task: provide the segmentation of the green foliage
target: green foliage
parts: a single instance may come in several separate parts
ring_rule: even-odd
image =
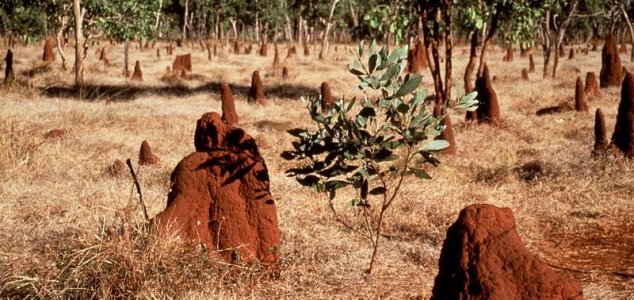
[[[122,0],[116,1],[100,0],[85,1],[84,7],[89,14],[88,18],[93,19],[106,38],[111,38],[119,42],[129,41],[137,37],[147,39],[153,37],[155,32],[154,28],[154,24],[159,4],[158,0],[145,0],[141,1],[131,0]]]
[[[336,213],[335,203],[337,191],[344,188],[353,188],[357,196],[347,201],[348,205],[363,210],[365,229],[359,229],[377,249],[384,213],[397,197],[402,180],[411,174],[423,179],[431,179],[424,167],[425,163],[436,166],[439,162],[432,154],[447,147],[448,143],[437,138],[444,129],[442,117],[436,117],[431,113],[426,100],[427,91],[418,89],[422,76],[413,74],[403,77],[404,63],[407,56],[407,47],[396,49],[390,53],[385,47],[379,51],[375,41],[370,46],[367,61],[362,62],[365,48],[362,42],[359,46],[357,58],[348,66],[348,70],[359,79],[358,88],[365,94],[362,100],[353,99],[348,101],[342,98],[335,102],[327,113],[323,115],[319,112],[322,99],[318,97],[309,97],[307,102],[308,112],[316,127],[315,131],[299,128],[288,130],[289,134],[297,138],[293,143],[294,150],[283,152],[282,157],[288,160],[296,160],[302,163],[301,167],[287,170],[287,175],[295,177],[300,184],[328,194],[331,208]],[[475,92],[460,99],[457,107],[471,110],[475,109]],[[382,96],[373,100],[365,96],[366,91],[378,92]],[[349,229],[356,227],[348,224]]]
[[[383,4],[373,7],[364,15],[363,19],[366,25],[371,29],[375,36],[382,36],[388,32],[394,37],[395,44],[399,44],[403,41],[405,34],[412,25],[416,23],[418,19],[415,8],[413,10],[411,3],[405,2],[400,2],[390,5]]]

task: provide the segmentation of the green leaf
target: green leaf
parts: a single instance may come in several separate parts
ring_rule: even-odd
[[[387,59],[387,61],[386,63],[391,65],[392,64],[396,63],[399,59],[403,59],[403,58],[407,57],[407,55],[408,47],[406,46],[404,47],[398,48],[391,52]]]
[[[438,151],[446,148],[450,145],[447,141],[443,140],[433,140],[431,141],[426,143],[418,150],[421,151]]]
[[[375,53],[370,56],[368,64],[368,70],[369,74],[372,74],[375,70],[377,66],[380,62],[380,58],[378,54]]]
[[[377,50],[377,45],[376,40],[373,39],[373,40],[370,47],[370,55],[372,55],[376,54]]]
[[[418,75],[413,75],[409,77],[408,81],[403,84],[395,94],[394,96],[397,97],[402,97],[414,91],[418,86],[422,80],[422,76]]]
[[[361,199],[367,199],[368,191],[368,185],[369,187],[368,181],[364,179],[361,185],[360,189],[360,193]]]
[[[387,81],[391,80],[400,73],[401,64],[395,64],[388,68],[388,70],[381,76],[380,80],[383,81]]]

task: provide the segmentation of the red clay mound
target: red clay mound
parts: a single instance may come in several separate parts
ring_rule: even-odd
[[[161,57],[160,52],[160,48],[157,48],[156,51],[156,57],[159,58]]]
[[[500,111],[496,93],[492,86],[488,66],[485,64],[482,76],[478,77],[475,83],[475,87],[478,94],[477,99],[479,103],[476,113],[477,113],[477,118],[479,122],[496,123],[500,121]]]
[[[43,61],[47,62],[51,62],[55,61],[55,53],[54,53],[52,44],[50,40],[51,39],[46,39],[43,52]]]
[[[196,151],[183,159],[176,167],[171,176],[171,190],[168,196],[166,209],[157,215],[153,221],[159,233],[166,234],[174,231],[180,239],[197,244],[204,244],[211,253],[231,262],[260,262],[266,264],[273,264],[279,259],[275,249],[281,242],[275,203],[269,191],[269,180],[267,168],[254,140],[241,129],[225,125],[218,113],[207,113],[198,121],[195,136]]]
[[[56,139],[54,138],[60,139],[64,137],[66,133],[64,130],[55,128],[49,131],[45,134],[45,138],[50,139]]]
[[[137,60],[135,64],[134,71],[132,75],[131,80],[136,81],[143,81],[143,76],[141,68],[140,62]]]
[[[574,50],[572,47],[569,52],[568,59],[570,60],[574,59],[574,54],[575,56]]]
[[[535,66],[534,59],[532,54],[529,54],[529,72],[535,72]]]
[[[415,46],[411,48],[408,52],[408,72],[417,74],[424,70],[427,66],[427,62],[426,51],[424,44],[420,41],[418,41]]]
[[[605,44],[602,50],[602,66],[600,72],[600,87],[603,88],[613,86],[619,86],[621,83],[623,78],[621,61],[619,55],[617,51],[615,38],[613,34],[609,34],[606,39]]]
[[[140,150],[139,157],[139,164],[142,165],[155,165],[160,163],[160,158],[153,153],[152,149],[147,141],[143,140]]]
[[[248,101],[251,103],[255,103],[264,104],[266,100],[264,93],[263,85],[261,80],[260,78],[259,71],[254,71],[252,76],[252,80],[250,89],[248,93]]]
[[[513,213],[509,208],[500,208],[486,204],[478,204],[469,206],[462,210],[456,222],[449,227],[439,259],[439,272],[435,280],[431,299],[557,299],[578,300],[583,299],[583,292],[579,283],[563,273],[553,270],[536,256],[529,252],[518,234]]]
[[[259,51],[259,55],[262,56],[268,56],[268,42],[267,44],[266,40],[263,40],[261,47]]]
[[[221,89],[222,116],[222,120],[224,120],[227,125],[232,126],[239,124],[239,118],[236,110],[231,88],[228,84],[223,82],[220,87]]]
[[[521,73],[522,78],[524,81],[528,81],[529,79],[529,77],[528,70],[524,68]]]
[[[12,81],[16,78],[15,77],[13,70],[13,54],[10,48],[7,52],[5,59],[5,77],[4,82],[7,83]]]
[[[585,98],[585,94],[584,87],[582,79],[578,76],[576,81],[575,90],[575,110],[579,112],[588,112],[589,108],[586,102]]]
[[[585,91],[586,95],[588,95],[592,97],[598,98],[601,96],[599,88],[599,85],[596,76],[594,72],[587,72],[586,76],[585,85]]]
[[[607,136],[607,132],[604,115],[600,109],[597,109],[595,113],[595,123],[594,127],[595,141],[593,152],[593,156],[598,156],[604,154],[608,150],[609,146]]]
[[[559,58],[560,57],[564,57],[565,55],[565,49],[563,44],[560,44],[558,51]]]
[[[449,146],[440,151],[442,152],[441,153],[448,155],[455,155],[455,154],[457,150],[453,132],[451,119],[449,114],[448,114],[443,118],[442,123],[445,127],[443,131],[440,136],[441,139],[447,141],[449,144]]]
[[[331,107],[333,103],[333,98],[330,87],[329,86],[327,82],[322,82],[321,87],[321,112],[323,113],[327,113]]]
[[[628,158],[634,158],[634,78],[633,74],[628,72],[626,75],[622,85],[621,96],[621,100],[619,104],[615,129],[612,138],[612,144]]]
[[[183,73],[183,71],[192,72],[191,54],[186,54],[184,55],[177,55],[173,63],[172,68],[172,72],[175,74]]]
[[[103,48],[101,48],[99,55],[99,61],[106,61],[107,59],[107,54],[104,46]]]
[[[282,70],[282,77],[285,79],[289,77],[289,72],[287,67],[285,65]]]

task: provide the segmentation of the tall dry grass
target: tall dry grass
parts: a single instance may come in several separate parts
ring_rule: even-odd
[[[40,45],[14,49],[19,85],[3,88],[0,110],[0,296],[4,298],[382,298],[429,298],[445,233],[463,206],[483,202],[513,208],[518,224],[518,230],[529,249],[555,267],[562,268],[581,281],[587,299],[630,299],[634,297],[634,264],[632,259],[634,174],[632,163],[615,158],[591,159],[593,115],[571,112],[541,117],[534,114],[538,108],[573,101],[575,78],[600,69],[600,54],[578,55],[574,61],[562,60],[558,77],[544,79],[532,72],[530,81],[522,82],[520,70],[528,65],[527,58],[504,64],[501,49],[494,49],[489,62],[501,106],[503,123],[498,126],[465,124],[463,114],[451,114],[459,150],[455,157],[439,157],[443,164],[431,170],[432,182],[408,177],[386,223],[386,235],[375,274],[369,277],[363,271],[371,254],[366,242],[337,224],[329,212],[324,196],[303,188],[283,173],[293,165],[278,156],[292,144],[286,129],[307,126],[308,116],[297,98],[317,91],[322,81],[328,81],[335,96],[359,96],[354,89],[356,79],[344,70],[350,58],[341,45],[324,61],[301,55],[283,63],[290,68],[290,79],[281,79],[281,70],[272,68],[272,56],[234,55],[227,47],[209,62],[201,49],[177,48],[174,54],[193,52],[194,80],[164,79],[172,57],[155,58],[155,50],[133,50],[131,61],[141,60],[145,82],[136,84],[121,77],[123,48],[107,46],[112,67],[104,66],[91,51],[86,63],[87,84],[112,87],[81,91],[86,100],[69,97],[78,93],[62,89],[73,83],[71,73],[61,71],[58,61],[45,72],[25,72],[42,66]],[[139,169],[139,178],[151,217],[164,209],[170,173],[179,160],[193,151],[194,122],[206,111],[221,111],[214,84],[223,80],[233,85],[241,126],[256,139],[269,169],[272,193],[276,200],[283,240],[280,267],[267,271],[251,265],[228,265],[209,258],[199,247],[171,239],[159,240],[146,231],[130,176],[111,177],[106,170],[115,159],[136,158],[141,141],[148,140],[163,164]],[[270,100],[267,106],[250,106],[245,99],[252,72],[259,68]],[[591,110],[602,107],[609,127],[613,127],[620,90],[614,88],[602,90],[603,98],[589,102]],[[467,57],[460,47],[455,51],[455,75],[463,72]],[[45,139],[44,134],[55,127],[67,131],[63,139]],[[346,193],[336,199],[341,209],[353,216],[345,207]],[[431,79],[426,75],[422,86],[432,90]],[[543,61],[535,54],[538,70]],[[281,44],[282,58],[287,51]],[[632,67],[624,55],[625,66]]]

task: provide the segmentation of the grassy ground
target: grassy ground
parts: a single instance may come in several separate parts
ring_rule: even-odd
[[[298,97],[316,93],[322,81],[329,81],[335,96],[353,96],[356,79],[344,69],[351,56],[340,46],[323,61],[301,55],[283,63],[290,68],[290,79],[281,79],[281,70],[272,69],[272,46],[268,57],[232,54],[227,47],[210,62],[202,49],[177,48],[174,54],[192,52],[194,62],[192,81],[163,80],[174,57],[151,50],[132,49],[131,60],[141,60],[145,81],[137,84],[122,78],[123,47],[107,46],[111,67],[104,66],[91,49],[85,65],[87,83],[104,87],[82,93],[88,100],[75,99],[75,92],[65,87],[72,83],[72,74],[61,70],[59,60],[42,73],[28,74],[41,66],[41,45],[14,48],[18,86],[2,87],[0,105],[0,268],[0,297],[36,296],[45,298],[94,297],[105,298],[392,298],[429,297],[445,232],[463,206],[482,202],[513,208],[519,232],[529,249],[552,265],[564,269],[582,282],[586,299],[634,299],[634,164],[618,159],[591,159],[594,114],[570,112],[540,117],[534,115],[539,108],[573,101],[575,78],[600,69],[600,51],[577,55],[574,60],[561,59],[557,79],[542,79],[541,72],[531,74],[530,82],[521,81],[521,68],[528,68],[528,59],[516,57],[513,63],[502,62],[503,51],[494,48],[489,64],[502,111],[503,124],[497,126],[464,124],[462,113],[452,115],[459,151],[455,157],[440,157],[442,164],[431,171],[433,182],[407,178],[401,196],[388,217],[386,235],[375,272],[370,278],[364,272],[371,254],[366,242],[334,221],[324,196],[302,187],[283,173],[292,165],[280,158],[280,153],[291,148],[286,129],[305,125],[308,116]],[[163,162],[159,167],[143,167],[138,171],[150,217],[164,209],[171,171],[182,158],[193,151],[194,122],[206,111],[220,111],[219,96],[214,88],[221,80],[232,84],[242,127],[256,139],[267,163],[282,233],[281,267],[274,271],[262,271],[253,266],[234,266],[212,261],[194,250],[146,235],[140,225],[142,218],[129,176],[112,177],[105,171],[116,159],[137,158],[141,142],[147,139]],[[600,107],[612,132],[620,93],[618,88],[602,89],[602,98],[590,101],[591,112]],[[250,106],[245,99],[253,70],[261,71],[269,100],[267,106]],[[460,46],[454,52],[456,85],[461,87],[467,55]],[[44,134],[55,127],[67,131],[63,139],[45,139]],[[423,85],[431,90],[431,79],[426,72]],[[535,53],[537,69],[541,71],[541,53]],[[626,68],[633,69],[626,54],[622,56]],[[283,61],[287,46],[280,46]]]

